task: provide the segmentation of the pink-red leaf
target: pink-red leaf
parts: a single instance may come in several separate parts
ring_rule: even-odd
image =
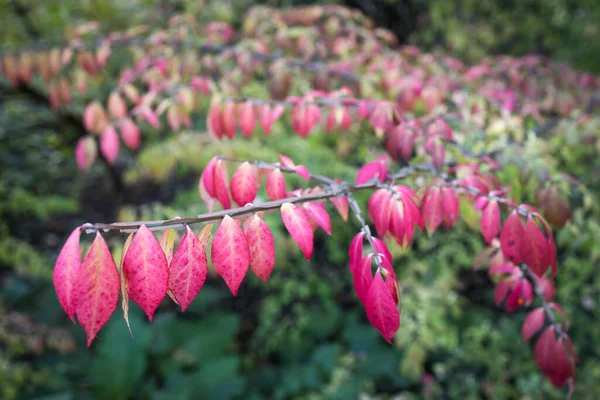
[[[53,272],[53,283],[60,304],[71,320],[75,322],[77,283],[81,266],[81,258],[79,244],[81,228],[77,227],[71,234],[63,246],[58,256]]]
[[[349,252],[349,266],[350,272],[354,274],[354,271],[357,264],[362,258],[363,245],[363,241],[365,234],[363,231],[360,231],[353,239],[350,245]]]
[[[245,137],[250,137],[255,129],[256,121],[256,117],[254,109],[254,106],[251,101],[246,101],[238,106],[238,115],[240,128]]]
[[[244,161],[238,168],[233,175],[231,181],[231,195],[234,201],[240,206],[244,206],[253,202],[257,193],[259,184],[257,179],[258,175],[258,168],[254,165]]]
[[[518,265],[522,261],[521,248],[521,244],[523,239],[524,229],[517,210],[513,210],[505,221],[500,234],[500,241],[501,249],[506,258],[507,258],[514,264]]]
[[[216,272],[224,279],[232,294],[237,297],[238,290],[248,270],[250,262],[250,256],[248,244],[246,237],[243,231],[236,221],[229,216],[225,216],[215,234],[211,248],[211,255],[213,264]]]
[[[530,312],[526,317],[523,324],[522,329],[522,338],[524,342],[525,342],[532,338],[542,327],[545,321],[545,315],[543,307],[539,307]]]
[[[248,244],[250,256],[250,268],[259,279],[266,283],[268,280],[275,264],[275,249],[274,238],[269,227],[259,216],[255,214],[247,225],[245,233]]]
[[[113,164],[118,154],[120,145],[119,140],[118,134],[113,126],[109,124],[105,128],[102,133],[100,137],[100,149],[102,154],[105,158],[109,164]]]
[[[497,201],[488,202],[483,211],[481,218],[481,231],[484,238],[488,244],[491,244],[492,240],[497,236],[500,229],[501,219],[500,210]]]
[[[541,277],[550,266],[550,255],[548,245],[548,241],[531,215],[530,215],[527,220],[521,244],[521,255],[523,260],[537,276]]]
[[[141,134],[139,128],[131,119],[127,118],[122,120],[119,126],[121,132],[121,136],[126,146],[132,150],[136,150],[139,148],[141,140]]]
[[[329,235],[331,235],[331,225],[330,218],[325,208],[324,204],[320,203],[305,203],[303,206],[309,217],[309,218],[325,231]]]
[[[168,263],[164,252],[159,243],[149,229],[143,224],[134,237],[123,261],[123,268],[128,288],[129,297],[142,308],[148,319],[153,322],[154,314],[156,309],[165,296],[168,288]]]
[[[429,235],[433,234],[442,222],[444,218],[441,192],[439,188],[434,187],[429,189],[428,189],[423,198],[422,211],[423,222]]]
[[[75,295],[77,300],[76,311],[78,319],[86,333],[87,348],[91,345],[98,332],[107,322],[117,306],[119,294],[120,281],[116,266],[111,254],[102,236],[98,232],[82,263]]]
[[[217,159],[214,169],[214,188],[215,196],[220,203],[224,209],[228,209],[232,207],[231,206],[228,188],[229,186],[229,177],[227,167],[223,160]]]
[[[365,306],[368,318],[371,324],[379,331],[386,341],[390,342],[400,326],[400,313],[396,304],[388,288],[381,275],[381,271],[377,271],[368,291],[365,300]]]
[[[278,200],[286,198],[287,194],[286,185],[284,177],[280,169],[276,169],[271,171],[267,177],[266,184],[266,191],[269,199],[274,200]]]
[[[215,173],[215,166],[217,161],[217,157],[215,155],[209,162],[204,169],[201,175],[201,183],[203,184],[204,188],[210,197],[216,197],[214,177]]]
[[[392,193],[386,189],[379,189],[370,196],[368,204],[368,213],[371,219],[374,223],[378,234],[380,237],[384,237],[389,228],[391,212],[391,203]]]
[[[346,196],[343,196],[339,197],[331,198],[330,200],[335,207],[344,222],[348,221],[349,206],[348,199]]]
[[[174,296],[181,307],[182,313],[186,309],[196,296],[204,284],[208,273],[206,253],[205,249],[200,241],[188,225],[184,234],[170,264],[168,285],[169,289]]]
[[[281,214],[283,223],[290,234],[293,240],[297,243],[307,260],[311,258],[313,250],[313,243],[314,235],[309,218],[304,209],[291,203],[284,203],[281,207]]]
[[[360,301],[365,305],[366,298],[370,288],[373,281],[373,276],[371,268],[372,254],[370,254],[357,261],[353,273],[353,283],[356,294]]]

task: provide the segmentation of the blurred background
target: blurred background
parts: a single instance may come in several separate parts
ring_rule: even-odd
[[[492,285],[485,271],[473,269],[473,259],[485,246],[479,234],[463,221],[452,232],[418,237],[412,252],[397,251],[395,267],[402,285],[402,326],[393,346],[387,345],[369,324],[353,292],[347,268],[347,246],[359,227],[333,216],[332,237],[318,231],[314,258],[307,263],[275,217],[267,216],[275,235],[278,254],[274,273],[266,286],[249,273],[237,298],[233,298],[222,281],[213,275],[186,313],[181,314],[173,304],[162,304],[152,325],[134,304],[130,313],[132,340],[118,308],[90,350],[86,350],[83,330],[73,325],[58,304],[51,281],[53,263],[70,230],[84,222],[105,222],[136,217],[151,219],[193,215],[206,211],[197,193],[197,178],[208,159],[232,145],[238,157],[276,161],[277,153],[294,154],[296,163],[308,165],[310,170],[353,179],[357,166],[372,159],[368,143],[362,148],[318,133],[303,141],[293,134],[266,144],[257,139],[200,145],[189,132],[174,136],[147,134],[148,140],[138,155],[121,155],[113,167],[97,162],[87,174],[79,172],[73,158],[73,147],[84,132],[81,118],[85,102],[56,113],[49,109],[47,94],[33,85],[15,88],[0,77],[0,398],[5,399],[265,399],[446,398],[543,399],[564,398],[564,391],[553,388],[534,363],[530,345],[521,343],[520,330],[525,311],[508,314],[494,306]],[[392,30],[400,44],[413,44],[425,51],[441,50],[469,63],[494,54],[521,55],[531,53],[546,55],[597,75],[600,71],[600,3],[596,0],[460,0],[349,0],[337,3],[360,9],[378,25]],[[555,158],[562,170],[579,178],[589,191],[572,194],[573,219],[556,234],[561,268],[557,280],[557,296],[572,322],[572,338],[581,361],[577,369],[576,399],[600,399],[600,328],[597,305],[600,300],[599,247],[600,215],[582,211],[578,205],[598,202],[600,168],[597,153],[576,142]],[[161,26],[175,13],[192,12],[204,21],[225,21],[239,29],[244,13],[255,4],[285,7],[312,3],[308,1],[188,0],[0,0],[0,43],[3,49],[23,49],[43,43],[58,43],[82,21],[97,20],[103,33],[138,24]],[[565,140],[558,134],[547,145],[564,149]],[[105,99],[110,88],[99,87],[95,97]],[[103,74],[117,71],[118,65],[109,65]]]

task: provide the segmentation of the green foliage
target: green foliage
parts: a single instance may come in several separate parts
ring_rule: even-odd
[[[600,4],[594,0],[531,0],[521,1],[468,0],[452,1],[438,0],[432,1],[416,0],[414,5],[422,12],[421,22],[410,39],[412,43],[429,48],[436,47],[449,51],[459,58],[471,61],[477,61],[491,54],[506,54],[521,55],[529,53],[539,53],[567,61],[582,69],[598,72],[600,63],[600,34],[597,22],[600,18]]]

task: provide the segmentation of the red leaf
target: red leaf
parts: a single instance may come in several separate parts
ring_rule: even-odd
[[[253,202],[257,193],[259,184],[257,180],[258,172],[258,168],[248,162],[243,162],[238,168],[233,175],[231,181],[231,196],[236,203],[240,206],[244,206]]]
[[[245,235],[243,231],[236,221],[229,216],[225,216],[215,234],[211,248],[211,255],[213,264],[216,272],[224,279],[232,294],[237,297],[238,290],[248,270],[250,262],[250,256],[248,243]]]
[[[390,210],[392,193],[386,189],[378,189],[370,196],[368,204],[368,212],[369,216],[374,223],[378,234],[380,237],[384,237],[389,228],[391,212]]]
[[[335,197],[330,199],[330,200],[337,210],[341,217],[344,222],[348,221],[349,206],[348,199],[345,195],[340,197]]]
[[[127,115],[127,105],[123,99],[117,91],[113,91],[109,96],[108,101],[108,108],[109,112],[113,118],[117,120],[125,118]]]
[[[224,209],[228,209],[232,207],[231,206],[228,189],[229,185],[229,178],[226,164],[223,160],[217,159],[214,169],[214,186],[215,196],[221,204]]]
[[[517,283],[514,287],[512,291],[506,300],[505,307],[506,311],[511,312],[517,309],[521,306],[530,304],[533,298],[533,290],[531,285],[529,281],[525,279],[519,279]]]
[[[309,218],[305,210],[291,203],[284,203],[281,207],[281,214],[283,223],[290,234],[293,240],[297,243],[307,260],[311,258],[313,250],[313,232]]]
[[[541,329],[545,321],[545,315],[543,307],[539,307],[530,312],[526,317],[523,324],[522,329],[522,338],[524,342],[528,341],[530,339]]]
[[[126,118],[127,119],[122,120],[119,126],[121,131],[121,136],[126,146],[132,150],[136,150],[139,148],[141,139],[141,134],[136,124],[130,119]]]
[[[223,134],[232,140],[235,136],[236,130],[236,104],[232,101],[226,101],[223,105],[221,109],[220,120],[220,126]]]
[[[547,375],[553,370],[553,366],[554,360],[553,361],[554,350],[556,346],[556,342],[554,328],[551,326],[545,329],[539,338],[534,349],[534,358],[538,366],[543,373]]]
[[[349,266],[350,272],[354,274],[354,269],[358,262],[362,259],[363,241],[365,233],[361,231],[354,237],[350,245],[349,252]]]
[[[267,177],[266,184],[266,191],[269,199],[273,200],[278,200],[286,198],[287,194],[286,185],[284,177],[280,169],[276,169],[271,171]]]
[[[500,240],[501,249],[506,258],[507,258],[514,264],[518,265],[522,260],[521,249],[521,245],[524,233],[524,229],[518,213],[515,209],[510,214],[506,220],[501,231]]]
[[[484,238],[488,244],[491,244],[492,240],[497,236],[500,229],[501,219],[500,210],[497,201],[490,201],[484,209],[481,218],[481,231]]]
[[[512,280],[508,281],[502,281],[497,284],[494,290],[494,300],[496,305],[499,306],[506,298],[509,291],[513,288],[515,284],[515,280]]]
[[[251,136],[255,128],[256,122],[256,118],[255,114],[254,107],[251,101],[246,101],[238,106],[238,112],[239,122],[240,128],[243,134],[247,137]]]
[[[196,296],[204,284],[207,276],[207,261],[205,249],[198,238],[188,225],[186,230],[174,255],[169,270],[169,280],[168,285],[169,289],[174,296],[181,307],[182,313],[186,309]]]
[[[381,182],[385,177],[385,173],[382,177],[381,172],[381,163],[378,161],[374,161],[367,163],[361,167],[357,173],[355,184],[358,185],[366,183],[377,177]],[[387,167],[385,172],[387,173]]]
[[[444,213],[444,225],[448,228],[453,227],[456,223],[458,219],[459,213],[459,200],[454,188],[446,186],[441,189],[442,201],[442,205]]]
[[[329,235],[331,235],[331,225],[330,218],[327,212],[323,203],[305,203],[303,206],[309,217],[309,218],[325,231]]]
[[[436,187],[428,189],[424,194],[422,208],[422,215],[425,227],[430,236],[439,226],[443,221],[444,218],[443,213],[442,198],[440,188]]]
[[[274,238],[269,227],[256,213],[251,219],[249,224],[247,225],[245,234],[247,239],[250,257],[250,267],[256,276],[262,281],[266,283],[268,280],[275,264],[275,251]]]
[[[217,161],[217,157],[215,155],[209,162],[204,169],[201,175],[201,180],[207,193],[212,197],[216,197],[215,188],[214,178],[215,172],[215,166]]]
[[[63,246],[57,258],[53,272],[53,283],[60,304],[71,320],[75,323],[75,315],[77,303],[76,295],[77,291],[76,287],[78,280],[81,267],[81,258],[79,244],[81,230],[78,226],[71,234]]]
[[[380,239],[376,237],[372,238],[375,251],[382,256],[382,260],[381,264],[386,270],[390,270],[394,272],[392,268],[392,256],[386,244]]]
[[[356,294],[360,301],[365,305],[366,298],[370,288],[373,281],[373,276],[371,268],[372,254],[370,254],[365,257],[357,261],[353,273],[353,283]]]
[[[81,170],[85,171],[89,170],[89,169],[96,159],[97,155],[97,144],[93,137],[87,135],[80,138],[76,146],[75,151],[75,158],[78,166]]]
[[[365,306],[368,318],[371,324],[379,331],[386,341],[390,342],[400,326],[400,313],[395,302],[382,277],[380,271],[377,271],[368,291],[365,300]]]
[[[211,107],[207,115],[207,123],[206,121],[207,130],[215,137],[219,139],[223,137],[223,130],[221,120],[221,105],[219,100],[213,100]]]
[[[140,306],[150,321],[153,321],[154,314],[156,309],[165,296],[168,286],[168,265],[166,257],[159,243],[149,229],[143,224],[134,237],[123,261],[123,269],[127,283],[129,298]]]
[[[111,254],[99,231],[82,263],[75,294],[77,300],[76,311],[78,319],[86,333],[87,347],[91,345],[98,332],[106,323],[117,306],[119,294],[120,282],[116,266]]]
[[[114,127],[110,124],[105,127],[100,137],[100,149],[102,154],[107,160],[108,164],[112,165],[117,157],[119,150],[119,140],[118,135]]]
[[[535,274],[540,277],[546,272],[550,265],[548,241],[531,215],[528,218],[525,228],[521,244],[521,254],[523,262],[528,265]]]

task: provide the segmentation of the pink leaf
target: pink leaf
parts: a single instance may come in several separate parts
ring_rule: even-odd
[[[500,229],[501,218],[500,211],[497,201],[490,201],[484,209],[481,218],[481,231],[484,238],[488,244],[491,244],[492,240],[497,236]]]
[[[309,218],[325,231],[329,235],[331,235],[331,225],[330,218],[327,212],[323,203],[305,203],[303,206],[309,217]]]
[[[341,217],[344,222],[348,221],[349,206],[348,199],[346,196],[343,196],[339,197],[331,198],[330,200],[337,210]]]
[[[250,137],[255,129],[256,122],[256,118],[255,114],[254,107],[251,101],[246,101],[238,106],[238,115],[240,128],[245,137]]]
[[[360,301],[365,305],[366,298],[370,288],[373,281],[373,276],[371,268],[372,254],[370,254],[365,257],[357,261],[353,273],[353,283],[356,294]]]
[[[208,273],[207,264],[206,252],[199,239],[194,233],[188,225],[184,234],[170,264],[168,288],[174,296],[181,307],[182,313],[186,309],[196,296],[204,284]]]
[[[266,283],[268,280],[275,264],[275,248],[273,235],[269,227],[256,213],[251,219],[247,226],[245,234],[247,239],[250,255],[250,268],[259,279]]]
[[[207,120],[206,124],[208,132],[215,137],[219,139],[223,137],[223,130],[221,120],[221,105],[219,101],[213,101],[210,109],[207,115]]]
[[[149,229],[143,224],[136,233],[126,254],[123,260],[123,269],[127,284],[129,297],[142,308],[149,321],[153,321],[155,311],[165,296],[168,288],[168,266],[166,257],[159,243]]]
[[[280,169],[276,169],[271,171],[267,177],[266,184],[266,191],[269,199],[274,200],[278,200],[286,198],[287,194],[286,186],[284,177]]]
[[[526,263],[537,276],[541,277],[550,266],[550,261],[548,245],[548,241],[531,215],[530,215],[527,220],[521,244],[521,254],[523,262]]]
[[[311,258],[313,250],[313,232],[309,218],[304,209],[291,203],[284,203],[281,207],[281,214],[284,225],[290,234],[293,240],[297,243],[307,260]]]
[[[226,101],[223,105],[221,111],[221,119],[220,124],[223,134],[232,139],[234,138],[236,131],[236,104],[232,101]]]
[[[75,323],[75,316],[77,301],[76,297],[79,274],[81,267],[81,258],[79,244],[81,230],[78,226],[71,234],[63,246],[57,258],[53,272],[53,283],[60,304],[71,320]]]
[[[377,177],[381,182],[384,178],[380,176],[380,163],[377,161],[373,161],[368,163],[361,167],[357,173],[355,184],[358,185],[366,183]]]
[[[223,160],[217,159],[214,169],[214,186],[215,196],[221,204],[223,209],[227,209],[231,208],[231,205],[228,188],[229,186],[229,179],[227,167]]]
[[[100,149],[103,155],[106,159],[109,164],[113,164],[118,154],[119,150],[119,140],[118,135],[114,127],[109,124],[105,128],[100,137]]]
[[[76,311],[78,319],[86,333],[87,341],[87,347],[90,347],[98,332],[106,323],[117,306],[120,287],[120,281],[116,266],[109,249],[98,231],[96,236],[82,263],[75,294],[77,300]]]
[[[141,140],[141,135],[139,129],[135,123],[131,119],[127,118],[122,120],[120,124],[121,136],[126,146],[132,150],[136,150],[139,148]]]
[[[257,179],[258,173],[258,168],[248,162],[243,162],[238,168],[233,175],[231,181],[231,195],[234,201],[240,206],[244,206],[253,202],[256,196],[258,189],[258,183]]]
[[[458,219],[459,213],[459,200],[454,188],[446,186],[441,189],[442,201],[442,205],[444,213],[444,225],[448,228],[453,227],[456,223]]]
[[[214,178],[215,172],[215,166],[218,159],[215,155],[209,162],[204,169],[201,175],[201,180],[204,186],[204,188],[210,197],[216,197],[215,188]]]
[[[376,237],[372,238],[375,251],[382,256],[382,260],[381,265],[387,270],[392,270],[393,274],[392,263],[392,256],[390,251],[385,243],[380,239]]]
[[[379,331],[386,341],[390,342],[400,326],[400,313],[395,302],[382,277],[380,271],[377,271],[368,291],[365,300],[365,306],[368,318],[371,324]]]
[[[440,188],[436,187],[432,187],[425,192],[422,205],[422,214],[425,227],[429,235],[433,234],[435,231],[444,220],[443,211],[442,198]]]
[[[87,135],[80,138],[75,149],[75,156],[78,166],[81,170],[85,171],[89,170],[89,169],[96,159],[97,155],[97,146],[96,142],[93,137]]]
[[[216,272],[224,279],[232,294],[237,297],[238,290],[248,270],[250,262],[250,256],[248,243],[245,235],[238,223],[229,216],[225,216],[215,234],[211,248],[211,255],[213,264]]]
[[[523,240],[524,230],[520,217],[516,209],[510,213],[503,226],[500,235],[500,241],[501,249],[506,258],[507,258],[514,264],[518,265],[522,261],[521,248],[521,244]]]
[[[357,264],[362,258],[363,245],[363,241],[365,234],[362,230],[354,237],[350,245],[349,252],[349,266],[350,272],[354,274],[354,271]]]
[[[392,193],[386,189],[377,189],[370,197],[368,204],[368,212],[370,219],[374,222],[377,232],[380,237],[384,237],[389,228],[391,212],[391,203]]]
[[[117,120],[125,118],[127,115],[127,105],[123,99],[117,91],[113,91],[109,96],[108,103],[108,109],[110,114],[113,118]]]
[[[530,312],[526,317],[523,324],[522,329],[522,338],[524,342],[528,341],[530,339],[541,329],[545,321],[545,315],[543,307],[539,307]]]

